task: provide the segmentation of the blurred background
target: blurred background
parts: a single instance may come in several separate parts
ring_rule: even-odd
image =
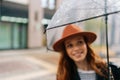
[[[46,46],[47,44],[45,29],[48,25],[52,17],[61,4],[62,0],[0,0],[0,80],[56,80],[56,76],[55,78],[59,56],[59,54],[55,52],[48,50]],[[109,16],[109,28],[108,32],[109,42],[109,49],[110,61],[114,62],[118,65],[120,65],[120,26],[119,20],[120,18],[120,14],[116,14],[118,15]],[[87,26],[84,29],[91,31],[95,31],[100,37],[99,36],[94,45],[92,46],[95,48],[95,52],[105,59],[106,59],[106,44],[105,27],[102,27],[105,25],[102,18],[92,20],[81,23],[79,24]]]

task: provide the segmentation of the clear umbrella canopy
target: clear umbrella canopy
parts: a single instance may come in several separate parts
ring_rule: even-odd
[[[92,31],[96,33],[98,37],[96,41],[95,42],[97,53],[99,53],[103,58],[103,54],[107,59],[108,69],[108,77],[110,77],[109,62],[109,57],[112,53],[112,51],[110,51],[110,54],[108,48],[110,48],[114,45],[118,44],[120,48],[120,36],[119,38],[120,30],[120,25],[119,20],[120,22],[120,0],[63,0],[63,1],[60,7],[56,12],[52,18],[46,29],[47,43],[47,47],[49,50],[53,50],[53,48],[52,47],[55,42],[61,38],[61,35],[64,28],[67,24],[75,24],[82,27],[85,30]],[[103,45],[103,49],[100,49],[99,46]],[[118,48],[119,52],[120,54],[120,51]],[[117,53],[116,51],[115,53]],[[109,80],[111,80],[110,78]]]
[[[113,19],[117,19],[118,21],[119,17],[120,5],[120,0],[63,0],[63,1],[59,8],[54,15],[51,20],[46,30],[47,38],[47,45],[48,49],[52,50],[52,46],[55,41],[59,39],[60,39],[61,35],[62,32],[65,25],[74,23],[75,24],[79,25],[77,26],[82,26],[84,29],[87,28],[86,30],[93,30],[100,35],[104,35],[105,37],[101,39],[104,39],[106,37],[104,33],[103,33],[105,29],[104,27],[105,25],[104,17],[109,15],[113,15],[114,16],[109,16],[108,19],[108,23],[110,23],[111,27],[115,24],[111,23],[112,20],[113,22]],[[101,33],[98,31],[102,30],[102,33]],[[99,42],[103,42],[98,40],[97,40]],[[88,26],[89,27],[84,27],[84,26]],[[110,28],[111,31],[112,28]],[[96,19],[97,18],[99,19]]]
[[[47,28],[47,29],[57,26],[64,24],[70,23],[73,22],[82,20],[97,16],[108,13],[115,12],[120,10],[120,0],[107,0],[109,1],[105,0],[63,0],[63,1],[60,7],[54,15],[48,27]]]

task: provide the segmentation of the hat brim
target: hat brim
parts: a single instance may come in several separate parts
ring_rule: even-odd
[[[87,41],[86,39],[87,43],[91,44],[92,43],[96,40],[97,36],[95,33],[89,32],[78,32],[80,33],[73,34],[63,38],[54,43],[53,48],[55,51],[60,52],[63,48],[65,39],[66,39],[72,36],[78,36],[76,35],[80,36],[78,35],[83,36],[87,39]]]

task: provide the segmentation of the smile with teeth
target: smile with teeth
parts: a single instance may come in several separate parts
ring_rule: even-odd
[[[82,56],[83,52],[83,51],[79,52],[72,54],[76,57],[78,57]]]

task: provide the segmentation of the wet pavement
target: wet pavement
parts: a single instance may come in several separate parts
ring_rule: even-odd
[[[46,48],[42,48],[38,49],[33,49],[17,50],[12,50],[0,51],[0,80],[56,80],[56,76],[57,66],[59,58],[59,53],[48,51],[47,52]],[[115,58],[111,58],[110,60],[113,62],[114,62],[120,66],[120,61],[119,57]]]
[[[14,50],[0,51],[0,80],[56,80],[56,76],[55,78],[57,67],[59,56],[59,54],[54,52],[47,51],[46,48],[42,48],[40,49],[34,49],[18,50]]]

